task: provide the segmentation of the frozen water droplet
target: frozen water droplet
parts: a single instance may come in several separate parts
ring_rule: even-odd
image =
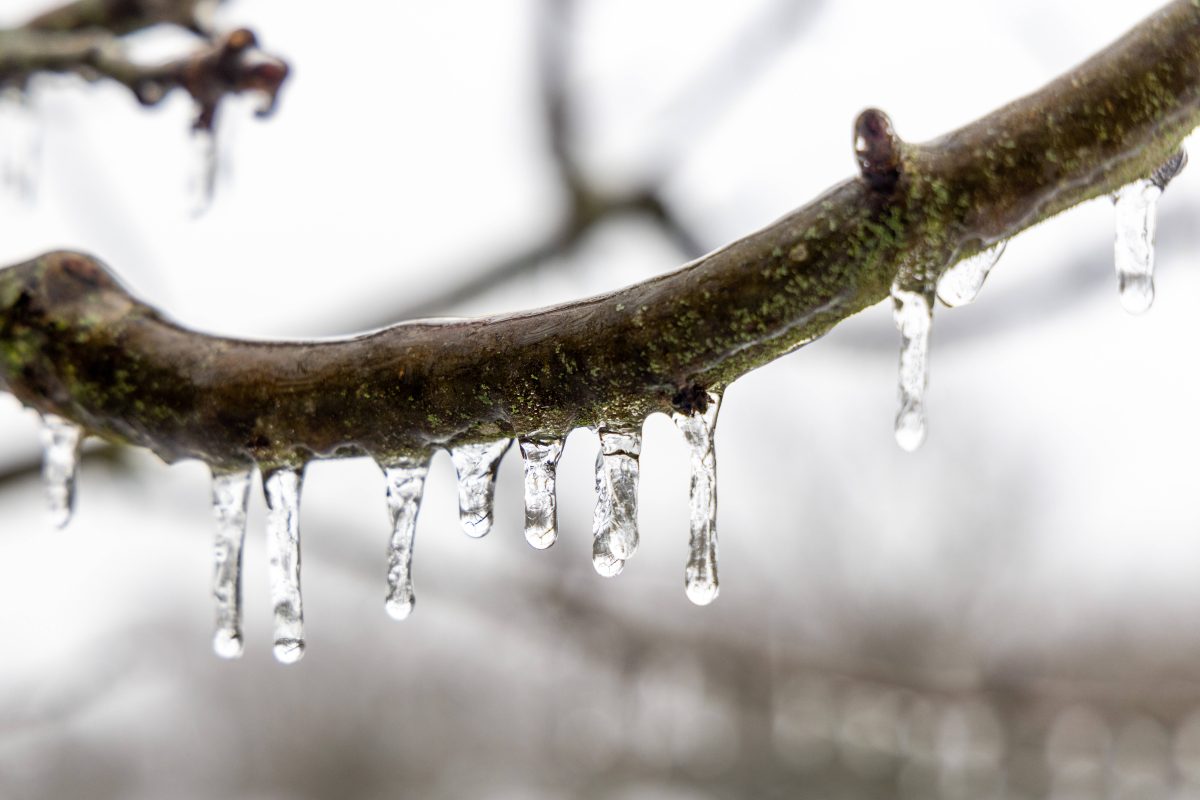
[[[304,651],[303,608],[300,583],[299,503],[302,484],[302,475],[293,468],[280,468],[265,475],[264,486],[268,510],[267,521],[267,547],[271,594],[274,613],[274,652],[276,659],[283,663],[293,663],[301,658]]]
[[[602,577],[614,577],[623,571],[625,561],[614,556],[607,542],[597,537],[593,542],[593,553],[592,560],[595,571]]]
[[[214,197],[218,160],[216,136],[214,130],[199,128],[192,131],[193,163],[193,172],[188,181],[188,189],[192,216],[200,216],[210,208]]]
[[[304,639],[276,639],[273,648],[273,654],[277,661],[284,664],[293,664],[299,661],[303,657],[306,646]]]
[[[895,436],[900,447],[909,452],[914,451],[921,445],[925,437],[924,393],[927,383],[927,366],[928,344],[932,320],[931,303],[924,293],[905,290],[894,284],[891,291],[894,307],[894,320],[902,338],[899,371],[899,392],[901,405],[895,421]]]
[[[0,90],[0,182],[13,197],[24,204],[32,203],[35,196],[41,148],[41,122],[30,97],[28,88],[8,87]]]
[[[555,486],[557,464],[562,453],[564,442],[562,438],[541,438],[521,437],[519,444],[524,462],[525,524],[525,536],[530,545],[538,549],[546,549],[556,542],[557,532],[556,491]]]
[[[385,609],[393,619],[402,620],[411,615],[415,602],[412,575],[412,565],[414,538],[424,485],[428,471],[430,458],[428,454],[421,457],[396,459],[383,468],[387,489],[387,501],[393,528],[388,549],[387,595]]]
[[[74,509],[76,476],[83,432],[79,425],[53,414],[43,414],[40,436],[43,453],[42,475],[51,523],[60,529],[69,523]]]
[[[212,494],[213,508],[217,523],[214,553],[215,557],[214,567],[213,592],[216,603],[216,630],[213,643],[216,654],[224,658],[238,658],[243,652],[241,589],[241,572],[248,494],[253,473],[251,469],[213,473]]]
[[[720,402],[720,396],[709,391],[707,406],[703,412],[696,410],[688,414],[674,412],[672,419],[685,438],[690,450],[690,553],[685,572],[685,589],[688,600],[697,605],[707,605],[717,598],[719,593],[717,536],[716,531],[716,475],[714,441],[715,426]]]
[[[476,538],[482,537],[490,531],[493,520],[493,503],[496,475],[501,460],[513,441],[507,438],[480,444],[463,445],[450,449],[450,456],[457,473],[460,516],[460,522],[466,534]]]
[[[957,263],[944,272],[937,282],[937,296],[946,306],[955,307],[969,304],[976,299],[990,272],[1004,251],[1006,240],[1001,241]]]
[[[636,552],[639,542],[637,523],[637,496],[641,442],[640,425],[629,426],[606,424],[599,428],[600,447],[596,463],[596,482],[597,500],[593,523],[593,564],[599,574],[610,577],[619,573],[627,560]]]
[[[1118,190],[1114,196],[1116,223],[1115,260],[1121,303],[1128,313],[1138,314],[1148,310],[1154,300],[1153,270],[1154,266],[1154,240],[1157,201],[1163,190],[1153,179],[1143,179],[1127,185]]]

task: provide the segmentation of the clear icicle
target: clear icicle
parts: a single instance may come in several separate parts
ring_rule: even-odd
[[[600,446],[596,463],[596,482],[597,500],[593,523],[593,566],[601,576],[611,577],[621,573],[625,561],[635,553],[639,543],[637,523],[637,497],[641,441],[640,426],[628,426],[602,425],[599,430]]]
[[[675,412],[672,416],[674,422],[685,438],[690,448],[690,553],[685,572],[685,589],[688,600],[697,605],[707,605],[717,598],[719,591],[718,566],[718,549],[716,529],[716,472],[714,442],[715,427],[720,401],[719,395],[709,392],[706,410],[686,414]]]
[[[500,461],[511,445],[512,439],[500,439],[488,443],[464,445],[450,449],[450,455],[457,474],[460,517],[460,522],[465,533],[474,538],[482,537],[490,531],[493,520],[493,503],[496,475]]]
[[[243,650],[241,587],[242,554],[246,527],[248,494],[254,470],[250,469],[213,473],[212,494],[213,508],[217,523],[214,553],[213,593],[216,603],[216,629],[213,641],[214,652],[220,657],[229,659],[241,657]]]
[[[1186,163],[1186,154],[1181,148],[1148,178],[1138,180],[1119,189],[1112,197],[1115,205],[1116,231],[1114,247],[1115,263],[1122,306],[1131,314],[1140,314],[1149,309],[1154,299],[1153,269],[1157,202],[1166,186],[1182,169]]]
[[[946,306],[955,307],[969,304],[976,299],[990,272],[1004,251],[1007,240],[1001,241],[959,262],[944,272],[937,283],[937,296]]]
[[[43,453],[42,478],[51,522],[55,527],[62,528],[69,523],[74,510],[76,477],[83,432],[79,425],[53,414],[43,414],[40,436]]]
[[[563,438],[537,438],[523,437],[518,441],[524,462],[525,535],[529,544],[538,549],[547,549],[557,540],[557,518],[555,485],[557,464],[562,453],[564,444]]]
[[[1114,250],[1121,304],[1129,313],[1138,314],[1148,310],[1154,299],[1153,273],[1154,261],[1153,245],[1156,219],[1156,204],[1163,190],[1150,179],[1144,179],[1122,187],[1114,196],[1116,227]]]
[[[900,447],[907,451],[915,451],[924,440],[926,428],[924,408],[924,394],[927,382],[927,365],[928,343],[932,320],[930,300],[924,293],[905,290],[893,285],[891,293],[894,304],[894,321],[902,337],[899,370],[899,391],[901,406],[895,421],[895,436]]]
[[[201,216],[211,207],[215,191],[218,161],[216,134],[214,130],[200,128],[192,130],[192,147],[194,151],[192,166],[193,171],[188,182],[188,188],[190,209],[193,216]]]
[[[383,467],[387,489],[387,500],[392,526],[388,549],[388,561],[386,611],[393,619],[402,620],[411,615],[415,602],[412,575],[412,563],[415,532],[425,482],[429,467],[429,454],[422,457],[398,459]]]
[[[270,473],[265,477],[264,486],[268,510],[267,523],[268,540],[267,545],[272,605],[274,610],[274,656],[280,663],[295,663],[303,656],[305,648],[303,624],[303,609],[300,582],[300,546],[298,520],[302,477],[295,469],[283,468]]]

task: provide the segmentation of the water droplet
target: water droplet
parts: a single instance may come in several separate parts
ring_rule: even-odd
[[[303,608],[300,584],[300,566],[299,507],[302,479],[302,475],[293,468],[280,468],[265,475],[264,486],[268,510],[267,521],[267,547],[272,605],[274,610],[274,652],[276,659],[283,663],[293,663],[301,658],[304,651]]]
[[[426,456],[396,459],[383,468],[387,489],[387,501],[392,523],[392,531],[388,549],[387,595],[385,609],[393,619],[402,620],[411,615],[415,602],[412,575],[412,563],[415,532],[424,486],[428,471],[430,456]]]
[[[926,428],[924,408],[924,394],[927,383],[927,359],[929,335],[932,321],[931,303],[924,293],[905,290],[894,284],[891,293],[894,304],[894,320],[902,338],[899,371],[899,392],[901,406],[895,421],[895,436],[900,448],[910,452],[916,450],[924,440]]]
[[[460,522],[466,534],[476,538],[482,537],[490,531],[493,520],[493,503],[496,475],[501,460],[513,441],[507,438],[480,444],[464,445],[450,449],[450,456],[457,473],[460,516]]]
[[[211,207],[215,191],[218,157],[215,130],[202,128],[192,130],[192,146],[194,153],[192,159],[193,171],[188,181],[189,204],[193,216],[200,216]]]
[[[709,391],[706,410],[686,414],[675,412],[672,419],[685,438],[690,450],[690,553],[685,572],[685,589],[688,600],[697,605],[707,605],[717,598],[719,591],[718,568],[718,551],[716,529],[716,474],[714,440],[715,426],[720,403],[720,396]]]
[[[1114,251],[1121,303],[1128,313],[1139,314],[1150,308],[1154,298],[1153,270],[1154,266],[1154,240],[1157,202],[1163,189],[1151,179],[1143,179],[1120,188],[1114,196],[1116,227]]]
[[[969,304],[976,299],[990,272],[1004,251],[1007,241],[1001,241],[957,263],[944,272],[937,282],[937,296],[946,306],[955,307]]]
[[[70,421],[53,414],[43,414],[40,436],[43,453],[42,475],[51,524],[60,529],[68,524],[74,512],[76,475],[83,436],[82,428]]]
[[[609,577],[620,573],[626,560],[636,552],[639,540],[637,524],[637,496],[641,442],[640,425],[629,426],[606,424],[599,428],[600,447],[596,463],[596,482],[597,500],[593,523],[593,564],[599,574]]]
[[[538,549],[546,549],[556,542],[557,532],[556,491],[555,486],[557,464],[562,453],[564,444],[563,438],[541,438],[521,437],[519,444],[524,462],[525,524],[525,536],[530,545]]]
[[[212,492],[213,509],[217,524],[214,552],[213,594],[216,601],[216,629],[213,644],[216,654],[223,658],[238,658],[243,652],[241,586],[242,553],[246,526],[246,510],[250,484],[254,470],[250,469],[213,473]]]

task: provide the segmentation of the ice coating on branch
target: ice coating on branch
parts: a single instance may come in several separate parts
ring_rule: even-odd
[[[253,468],[225,473],[214,471],[212,485],[212,505],[217,524],[214,551],[213,595],[216,602],[216,628],[213,641],[214,653],[223,658],[237,658],[243,654],[241,587],[242,553],[246,527],[246,511]]]
[[[24,203],[31,203],[35,196],[42,137],[40,131],[41,125],[26,89],[12,86],[0,90],[0,182],[13,197]]]
[[[199,128],[192,130],[192,173],[188,181],[188,188],[190,209],[193,216],[200,216],[211,207],[215,191],[218,157],[216,135],[214,130]]]
[[[1153,271],[1154,267],[1154,244],[1157,202],[1166,186],[1182,169],[1186,162],[1186,154],[1181,148],[1148,178],[1138,180],[1119,189],[1113,196],[1115,208],[1116,230],[1114,249],[1116,271],[1121,302],[1126,311],[1135,314],[1143,313],[1151,307],[1154,297]]]
[[[899,368],[899,385],[900,407],[895,423],[895,437],[901,448],[907,451],[915,451],[925,438],[924,394],[927,382],[927,365],[928,343],[932,320],[930,299],[923,293],[905,290],[894,284],[891,290],[894,307],[894,320],[902,338]]]
[[[719,591],[716,522],[716,474],[714,442],[715,427],[720,401],[720,396],[709,391],[705,410],[695,409],[690,413],[675,412],[672,416],[674,423],[684,436],[690,451],[690,534],[689,557],[685,571],[685,589],[688,600],[697,605],[707,605],[717,598]]]
[[[43,415],[40,436],[43,453],[42,476],[51,523],[58,528],[66,527],[72,517],[75,501],[75,483],[83,432],[79,426],[59,416],[47,413]]]
[[[937,282],[937,296],[946,306],[955,307],[969,304],[976,299],[990,272],[1004,251],[1007,240],[1001,241],[959,262],[944,272]]]
[[[267,549],[271,596],[274,613],[274,655],[279,662],[288,664],[297,662],[304,655],[305,645],[303,625],[303,609],[300,582],[299,502],[302,485],[302,475],[292,468],[281,468],[269,473],[265,478],[264,485],[268,511],[267,518]]]
[[[547,438],[523,437],[518,441],[524,464],[525,536],[529,544],[538,549],[545,549],[553,545],[557,537],[557,519],[555,482],[557,465],[563,450],[564,442],[563,438]]]
[[[412,561],[415,531],[425,482],[429,467],[429,454],[422,457],[398,459],[383,467],[387,490],[387,500],[392,526],[388,549],[387,596],[385,606],[387,612],[393,619],[402,620],[411,615],[415,602],[412,575]]]
[[[637,525],[637,496],[641,442],[640,425],[630,426],[607,424],[599,428],[600,447],[596,463],[596,482],[597,500],[593,523],[593,566],[600,575],[610,577],[620,573],[626,560],[636,552],[639,540]]]
[[[466,535],[478,538],[489,533],[493,520],[493,503],[496,475],[501,460],[513,441],[507,438],[480,444],[461,445],[450,450],[451,459],[457,473],[460,521]]]

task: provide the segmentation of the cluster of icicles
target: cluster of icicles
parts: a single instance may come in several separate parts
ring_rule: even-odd
[[[600,576],[616,576],[638,549],[637,502],[641,440],[640,425],[609,424],[598,427],[600,447],[596,463],[596,505],[593,524],[593,565]],[[300,576],[299,506],[303,471],[284,467],[265,473],[263,482],[267,508],[267,552],[274,621],[274,655],[281,663],[293,663],[303,656],[305,643]],[[690,554],[685,570],[685,594],[696,605],[707,605],[718,596],[714,433],[720,397],[710,391],[704,411],[672,414],[690,449]],[[228,659],[242,655],[241,565],[249,492],[255,470],[249,469],[213,472],[212,499],[217,525],[213,590],[216,606],[215,653]],[[415,602],[412,573],[414,534],[432,452],[416,457],[395,459],[382,464],[392,528],[387,551],[386,612],[398,621],[410,616]],[[556,468],[565,444],[562,438],[521,437],[518,441],[524,463],[525,537],[537,549],[549,548],[557,539]],[[449,449],[456,473],[461,527],[470,537],[483,537],[492,527],[494,490],[498,466],[513,440],[503,439]],[[43,479],[52,522],[61,528],[69,522],[74,504],[75,478],[83,434],[79,426],[56,415],[43,415]]]
[[[1149,309],[1153,300],[1154,239],[1157,201],[1167,185],[1187,164],[1186,152],[1181,148],[1150,176],[1122,187],[1111,197],[1115,207],[1116,229],[1114,252],[1120,299],[1123,306],[1129,313],[1140,314]],[[899,389],[900,407],[895,422],[895,436],[900,447],[908,451],[915,451],[924,440],[926,431],[924,396],[927,384],[928,341],[932,325],[933,293],[919,281],[898,281],[891,288],[895,323],[902,339],[899,370]],[[1006,242],[1001,239],[946,270],[936,282],[936,295],[946,306],[955,307],[971,303],[978,295],[989,273],[1003,252]]]
[[[595,468],[597,501],[593,523],[593,566],[606,578],[619,574],[638,548],[637,497],[641,443],[640,425],[605,424],[598,427],[600,447]],[[274,654],[280,662],[293,663],[302,657],[305,646],[300,578],[299,503],[303,472],[285,467],[264,474],[264,488],[268,509],[268,556],[274,619]],[[685,572],[686,595],[694,603],[705,606],[718,596],[714,435],[720,396],[709,392],[704,410],[672,415],[691,452],[690,517],[690,553]],[[217,522],[213,592],[217,606],[214,651],[226,658],[240,657],[243,647],[240,574],[249,489],[255,471],[213,471],[213,505]],[[1121,188],[1113,197],[1116,209],[1115,260],[1122,303],[1132,314],[1146,311],[1153,299],[1153,245],[1156,203],[1166,185],[1186,164],[1186,156],[1181,149],[1150,177]],[[414,535],[431,453],[382,463],[392,530],[388,546],[386,611],[395,619],[404,619],[412,612],[415,600],[412,573]],[[933,292],[896,283],[892,288],[895,321],[902,337],[899,377],[901,407],[894,426],[900,447],[914,451],[925,438],[924,399]],[[541,550],[557,540],[555,477],[564,439],[523,437],[518,440],[524,463],[525,535],[530,545]],[[492,527],[494,487],[498,465],[513,441],[507,438],[449,449],[457,475],[461,526],[470,537],[483,537]],[[44,452],[43,476],[53,523],[62,527],[69,521],[74,502],[74,483],[82,436],[81,428],[57,416],[45,415],[42,436]],[[1000,240],[943,272],[936,286],[936,296],[949,307],[973,302],[1005,246]]]

